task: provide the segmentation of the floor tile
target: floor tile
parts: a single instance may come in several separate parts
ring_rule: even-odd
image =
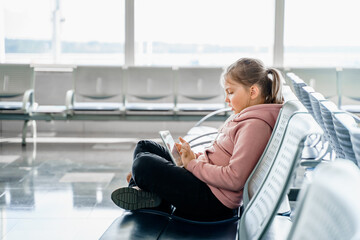
[[[114,173],[98,173],[84,172],[78,173],[80,172],[77,172],[73,173],[66,173],[60,180],[60,182],[88,182],[92,183],[103,182],[110,182],[114,176]]]

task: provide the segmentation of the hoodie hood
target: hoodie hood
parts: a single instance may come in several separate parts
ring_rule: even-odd
[[[249,119],[254,119],[254,118],[262,120],[266,122],[273,129],[274,126],[278,116],[278,114],[283,105],[284,104],[258,104],[247,108],[243,110],[232,119],[232,121],[237,122],[243,121]]]

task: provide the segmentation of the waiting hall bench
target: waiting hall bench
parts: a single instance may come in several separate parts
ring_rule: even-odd
[[[273,157],[274,161],[267,161],[270,165],[265,174],[261,174],[263,179],[255,189],[252,189],[255,185],[250,185],[252,193],[246,192],[251,198],[243,211],[238,210],[238,215],[222,221],[210,222],[201,222],[185,219],[178,216],[148,209],[143,209],[135,211],[125,211],[122,216],[118,217],[101,237],[102,240],[113,239],[239,239],[258,239],[265,238],[276,239],[280,236],[284,236],[282,232],[278,232],[281,228],[271,227],[274,225],[287,226],[287,230],[291,224],[290,218],[286,216],[281,216],[277,214],[280,207],[287,194],[295,168],[298,164],[307,136],[317,134],[322,135],[323,131],[318,125],[309,113],[306,111],[296,111],[288,117],[288,122],[284,129],[274,130],[268,145],[278,142],[279,145],[269,157]],[[249,187],[247,187],[245,191],[249,191]],[[250,184],[248,179],[246,185]]]

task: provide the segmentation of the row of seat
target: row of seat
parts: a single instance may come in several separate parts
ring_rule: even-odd
[[[172,214],[167,214],[150,210],[144,210],[131,212],[127,211],[115,221],[103,235],[101,239],[136,239],[140,238],[155,239],[308,239],[309,233],[311,239],[337,239],[344,236],[349,239],[359,233],[359,222],[360,210],[357,203],[360,199],[360,192],[356,185],[360,178],[360,170],[349,161],[336,161],[332,163],[318,166],[319,171],[315,170],[313,181],[307,188],[301,190],[300,198],[297,204],[298,210],[292,225],[290,217],[278,215],[287,196],[287,192],[292,180],[292,176],[301,158],[306,139],[311,135],[323,135],[322,130],[311,115],[298,100],[291,100],[286,102],[281,110],[272,134],[266,148],[257,165],[247,181],[244,190],[244,201],[242,214],[237,217],[216,222],[198,222],[176,216],[176,211]],[[339,211],[346,213],[342,223],[350,227],[347,228],[338,228],[337,215],[333,213]],[[339,190],[337,188],[346,182],[348,189]],[[337,181],[340,176],[340,181],[335,184],[326,184],[326,181]],[[323,204],[322,197],[327,198],[330,194],[332,199],[326,199],[327,205]],[[313,216],[312,208],[318,209],[317,217]],[[329,234],[329,229],[334,228],[337,232]],[[312,228],[308,232],[308,226],[304,226],[310,222]],[[354,191],[349,191],[349,188],[354,188]],[[314,198],[321,199],[314,202]],[[349,197],[349,193],[355,194]],[[320,218],[324,220],[315,221]]]
[[[0,91],[0,120],[24,120],[23,135],[23,143],[24,145],[28,122],[32,120],[87,120],[94,121],[99,120],[103,121],[114,120],[129,120],[152,121],[156,120],[169,121],[195,121],[200,119],[208,113],[225,107],[224,94],[219,82],[223,69],[219,67],[198,68],[186,67],[176,69],[171,67],[135,67],[107,66],[78,66],[71,68],[73,84],[73,89],[69,89],[64,97],[64,105],[43,105],[37,103],[34,88],[35,75],[34,67],[27,64],[0,64],[0,83],[2,87]],[[223,120],[227,117],[225,113],[213,117],[213,120]],[[8,101],[14,98],[21,100]]]
[[[282,68],[285,75],[288,73],[293,73],[302,79],[305,83],[324,95],[326,99],[333,100],[331,101],[335,102],[338,108],[353,113],[360,113],[360,94],[358,90],[360,87],[360,83],[359,79],[360,73],[360,68]]]
[[[219,67],[205,68],[179,68],[175,69],[170,67],[148,67],[94,66],[78,66],[73,69],[73,81],[74,89],[69,90],[64,99],[64,106],[49,108],[42,108],[42,106],[35,106],[31,109],[25,108],[35,114],[41,112],[66,113],[73,114],[79,111],[116,111],[120,113],[124,111],[145,111],[178,112],[201,111],[210,112],[224,107],[223,99],[224,95],[221,89],[219,82],[223,69]],[[3,87],[0,91],[0,98],[9,98],[22,95],[29,90],[33,90],[34,86],[34,69],[31,65],[8,64],[0,64],[0,79]],[[19,106],[14,103],[8,103],[8,109],[10,110]],[[32,105],[30,92],[26,103]],[[113,99],[116,101],[109,102],[100,100]]]
[[[297,96],[324,131],[325,135],[325,139],[329,142],[330,146],[334,153],[332,158],[345,158],[351,160],[360,167],[360,118],[357,116],[346,111],[340,109],[331,101],[326,99],[321,93],[317,92],[311,87],[306,84],[303,80],[293,73],[288,73],[287,75],[290,80]]]

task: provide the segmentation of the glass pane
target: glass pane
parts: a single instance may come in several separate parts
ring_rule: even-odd
[[[309,0],[292,0],[285,3],[285,21],[284,44],[284,65],[290,67],[306,66],[313,67],[336,67],[340,66],[353,67],[360,67],[360,31],[358,31],[360,20],[360,16],[358,12],[360,8],[360,1],[356,0],[319,0],[315,1]]]
[[[52,33],[51,12],[53,8],[52,1],[46,0],[3,0],[4,14],[4,25],[6,62],[23,62],[21,63],[48,62],[51,58],[51,39]]]
[[[64,63],[103,64],[124,64],[124,57],[125,11],[124,0],[94,0],[90,1],[84,0],[62,0],[61,6],[63,19],[61,36],[62,42],[62,53],[60,61]]]
[[[274,0],[256,0],[250,1],[228,0],[216,0],[212,1],[204,0],[168,0],[135,0],[135,62],[139,65],[212,65],[222,66],[230,64],[240,57],[254,57],[262,59],[267,64],[271,64],[272,60],[274,21]]]

